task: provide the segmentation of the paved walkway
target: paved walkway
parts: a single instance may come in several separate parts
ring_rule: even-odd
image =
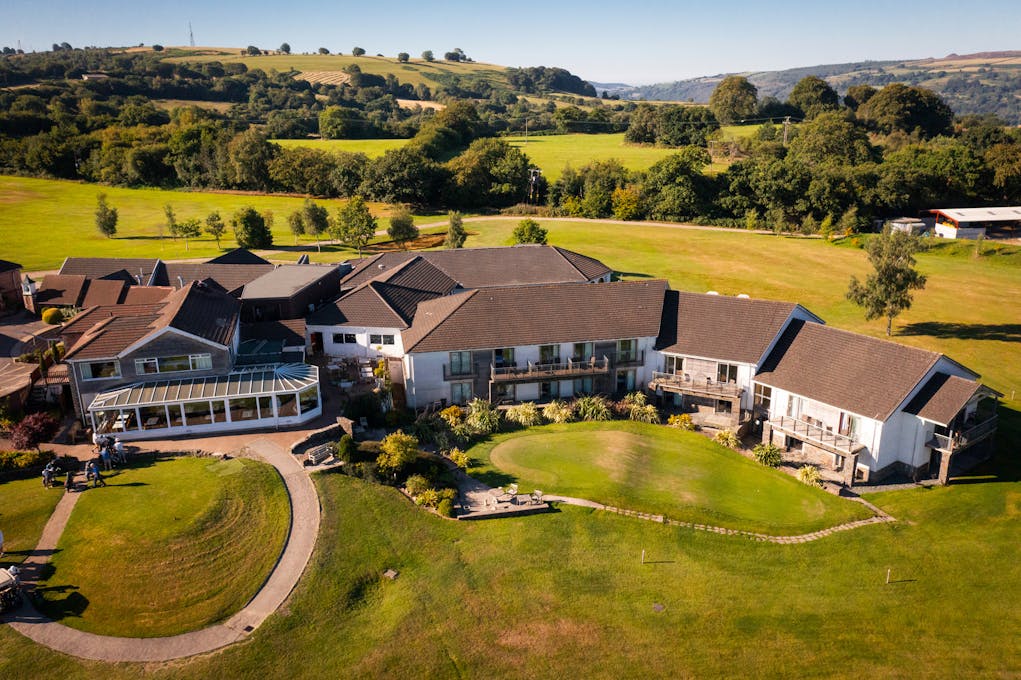
[[[284,481],[291,502],[291,526],[284,549],[272,573],[259,591],[244,608],[224,623],[176,636],[156,638],[131,638],[96,635],[71,628],[44,617],[28,601],[9,623],[13,629],[38,643],[73,656],[108,662],[154,662],[171,660],[209,652],[243,639],[280,607],[294,588],[308,563],[315,545],[320,523],[320,506],[314,484],[294,456],[290,455],[285,447],[268,437],[257,437],[245,445],[244,451],[262,459],[276,468]],[[78,497],[78,493],[65,494],[45,527],[37,548],[24,563],[25,581],[30,584],[54,551]]]

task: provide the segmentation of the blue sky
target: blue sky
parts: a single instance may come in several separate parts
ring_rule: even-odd
[[[592,80],[637,83],[660,82],[725,72],[778,69],[850,61],[940,57],[950,53],[1021,49],[1021,2],[1004,0],[963,3],[958,0],[861,0],[836,4],[805,0],[706,2],[644,0],[609,2],[587,1],[494,3],[455,1],[314,2],[183,0],[155,3],[118,0],[0,0],[0,44],[47,51],[54,42],[82,45],[187,44],[189,20],[198,45],[277,47],[286,40],[295,52],[312,51],[321,46],[347,53],[355,46],[390,56],[404,50],[415,56],[428,48],[441,55],[458,46],[474,59],[511,66],[557,65]]]

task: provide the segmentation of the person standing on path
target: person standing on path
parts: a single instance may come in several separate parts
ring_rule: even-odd
[[[90,464],[93,484],[93,488],[100,486],[106,487],[107,484],[101,475],[99,467],[95,461],[92,461]]]
[[[111,448],[109,445],[103,447],[100,452],[100,456],[102,461],[104,471],[110,471],[112,468],[112,463],[110,449]]]
[[[66,479],[64,486],[65,486],[65,492],[68,493],[75,491],[74,471],[68,471]]]

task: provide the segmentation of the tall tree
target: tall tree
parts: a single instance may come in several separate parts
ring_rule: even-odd
[[[225,232],[225,226],[219,212],[214,211],[208,215],[206,219],[205,230],[209,235],[213,236],[216,242],[217,249],[220,249],[220,240]]]
[[[410,59],[410,55],[406,52],[400,52],[397,56],[397,60],[401,63],[407,63]]]
[[[354,47],[352,50],[352,55],[356,57],[364,55],[366,51],[363,48],[359,47]]]
[[[272,233],[267,223],[267,219],[252,206],[247,206],[241,208],[234,213],[231,222],[238,245],[243,248],[267,248],[271,246],[273,241]]]
[[[796,83],[788,98],[788,103],[798,109],[805,118],[811,119],[823,112],[837,109],[839,105],[839,98],[836,92],[827,82],[816,76],[806,76]]]
[[[721,124],[732,124],[742,119],[752,117],[758,109],[757,88],[745,78],[741,76],[732,75],[727,77],[718,85],[710,96],[709,108]]]
[[[392,206],[389,221],[390,225],[387,232],[391,239],[405,249],[407,242],[416,239],[420,233],[414,222],[413,217],[409,209],[405,204]]]
[[[189,239],[196,238],[201,235],[202,230],[201,225],[201,221],[197,218],[189,218],[179,223],[177,227],[178,234],[184,239],[186,247],[186,251],[189,250]]]
[[[917,237],[906,233],[887,229],[880,236],[870,239],[866,246],[869,261],[875,270],[862,282],[852,275],[846,298],[865,309],[865,319],[887,318],[886,335],[891,335],[892,321],[896,316],[910,308],[912,301],[911,291],[924,289],[926,277],[914,269],[915,261],[913,255],[919,248]]]
[[[514,230],[512,236],[515,244],[547,244],[548,231],[540,226],[538,222],[529,218],[520,221]]]
[[[167,203],[163,208],[166,219],[165,223],[168,233],[176,240],[178,232],[178,224],[176,218],[176,214],[171,204]]]
[[[291,50],[291,46],[287,42],[283,42],[279,48],[279,51],[285,54],[290,54]]]
[[[429,62],[433,62],[435,59],[433,51],[429,50],[426,50],[421,53],[421,57],[424,61]]]
[[[444,243],[444,247],[448,249],[457,249],[462,248],[467,237],[467,233],[463,226],[463,219],[461,213],[456,211],[449,212],[449,226]]]
[[[374,236],[377,226],[376,218],[372,216],[371,212],[362,197],[356,195],[337,211],[337,215],[334,225],[333,234],[337,240],[348,246],[357,248],[359,259],[362,254],[362,250]]]
[[[113,208],[108,205],[105,193],[99,193],[97,197],[97,207],[95,213],[95,223],[97,228],[101,233],[109,238],[113,237],[116,233],[116,229],[118,218],[117,208]]]
[[[925,139],[950,132],[953,120],[953,113],[949,106],[936,94],[924,88],[909,86],[899,83],[893,83],[882,88],[857,109],[857,115],[883,132],[902,131],[909,134],[916,131]]]
[[[294,242],[297,246],[299,237],[305,234],[305,224],[302,210],[295,210],[288,215],[288,222],[289,228],[294,237]]]
[[[302,214],[305,232],[316,238],[317,251],[321,252],[320,235],[329,230],[329,216],[327,208],[317,204],[310,199],[306,199],[303,205]]]

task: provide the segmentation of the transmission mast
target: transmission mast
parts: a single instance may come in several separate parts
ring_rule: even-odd
[[[189,35],[190,45],[191,47],[195,47],[195,42],[191,22],[189,22]]]

